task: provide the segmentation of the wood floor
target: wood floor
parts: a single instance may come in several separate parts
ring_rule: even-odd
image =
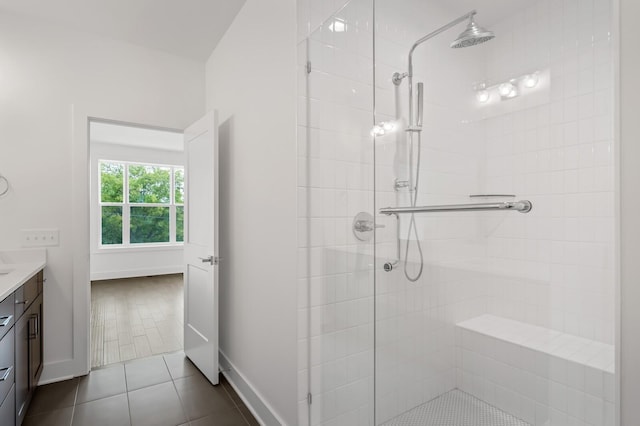
[[[181,274],[99,281],[92,281],[91,329],[91,346],[92,368],[114,363],[176,351],[183,349],[183,278]]]

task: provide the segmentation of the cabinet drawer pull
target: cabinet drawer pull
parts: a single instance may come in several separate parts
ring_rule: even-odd
[[[3,375],[0,378],[0,382],[6,381],[8,378],[13,367],[6,367],[8,368],[0,369],[0,371],[5,371]]]
[[[10,324],[12,317],[13,319],[13,315],[9,315],[9,316],[0,317],[0,320],[2,320],[1,324],[0,322],[0,327],[5,327]]]
[[[26,299],[22,301],[16,301],[15,304],[24,304],[24,305],[28,304],[28,300]]]
[[[31,340],[36,338],[38,333],[37,326],[38,321],[37,320],[37,314],[32,314],[29,319],[28,326],[28,339]],[[36,320],[35,323],[36,324],[32,323],[32,320]]]

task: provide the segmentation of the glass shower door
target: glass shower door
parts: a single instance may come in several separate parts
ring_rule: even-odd
[[[615,425],[615,368],[614,179],[613,88],[610,1],[453,2],[442,0],[375,0],[375,117],[374,126],[376,236],[375,259],[375,425],[493,426],[500,425]],[[418,213],[380,214],[381,208],[449,206],[423,209]],[[487,209],[468,211],[468,204],[481,204]],[[533,207],[529,212],[522,201],[530,201]]]
[[[373,117],[372,1],[368,0],[352,0],[335,6],[315,31],[300,46],[301,51],[306,50],[306,60],[299,63],[300,100],[298,166],[299,176],[299,273],[300,285],[299,322],[299,345],[301,356],[299,362],[299,425],[373,425],[374,354],[373,269],[374,235],[373,228],[373,148],[371,132]],[[360,217],[357,228],[361,230],[354,232],[355,217]]]

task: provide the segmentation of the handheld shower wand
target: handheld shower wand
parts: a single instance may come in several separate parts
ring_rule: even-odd
[[[422,129],[423,121],[423,108],[424,98],[423,100],[424,95],[423,90],[424,92],[424,84],[420,81],[417,85],[417,108],[416,127],[420,130]]]

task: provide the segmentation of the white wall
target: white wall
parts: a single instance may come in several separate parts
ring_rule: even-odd
[[[162,246],[160,247],[140,248],[104,250],[91,254],[91,281],[150,276],[182,273],[184,269],[183,262],[183,247]]]
[[[82,373],[81,366],[74,363],[73,340],[73,310],[72,243],[74,233],[83,232],[71,220],[72,186],[72,103],[88,111],[116,111],[119,118],[134,122],[179,129],[185,127],[204,113],[204,68],[202,64],[163,53],[120,42],[113,41],[6,14],[0,14],[0,171],[11,181],[11,193],[0,201],[0,247],[5,248],[21,247],[20,229],[47,227],[60,228],[60,246],[48,249],[47,282],[45,288],[45,368],[42,380],[53,380],[64,375]]]
[[[128,146],[110,143],[102,143],[91,140],[90,152],[91,164],[90,170],[91,188],[91,249],[90,272],[92,281],[110,279],[178,273],[183,271],[183,245],[165,244],[149,247],[132,247],[120,248],[116,247],[100,248],[100,220],[98,162],[104,160],[124,161],[179,166],[184,165],[184,155],[182,151],[176,151]]]
[[[220,128],[220,254],[222,258],[220,269],[220,349],[280,420],[289,425],[296,424],[296,161],[296,99],[295,0],[250,0],[245,5],[207,63],[207,107],[219,110]]]

